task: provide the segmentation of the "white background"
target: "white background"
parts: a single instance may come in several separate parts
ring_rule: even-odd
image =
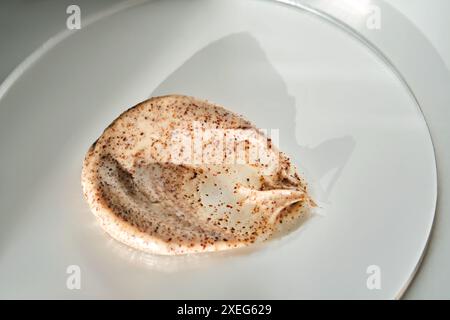
[[[12,70],[43,43],[65,27],[66,9],[69,4],[77,4],[81,6],[83,15],[90,15],[121,1],[117,0],[104,0],[90,1],[82,0],[74,1],[66,0],[58,1],[54,0],[38,1],[10,1],[0,2],[0,81],[4,80]],[[429,248],[422,266],[405,297],[411,299],[436,298],[450,298],[450,276],[448,272],[450,268],[450,217],[448,217],[449,207],[441,206],[438,221],[434,228]],[[450,28],[450,22],[447,17],[450,7],[450,0],[389,0],[390,4],[409,18],[428,39],[439,53],[450,70],[450,43],[448,35]],[[439,198],[448,198],[450,194],[444,194],[449,180],[440,176]],[[440,166],[445,168],[447,173],[450,166],[450,159],[440,159]],[[447,145],[450,149],[450,142],[447,137]],[[436,152],[439,159],[439,148]],[[448,117],[448,113],[440,116]],[[431,128],[434,123],[428,123]]]

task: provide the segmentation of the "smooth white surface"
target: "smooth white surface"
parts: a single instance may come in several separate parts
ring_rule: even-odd
[[[427,120],[432,137],[435,150],[438,170],[438,200],[435,220],[429,248],[424,256],[425,260],[409,293],[406,298],[448,298],[450,276],[446,271],[450,265],[449,253],[450,237],[450,219],[448,213],[450,206],[449,188],[450,174],[450,138],[448,122],[450,118],[450,93],[448,89],[450,85],[450,74],[447,67],[450,56],[445,56],[443,49],[448,48],[448,40],[442,36],[448,28],[432,34],[428,38],[428,33],[422,33],[428,30],[434,30],[430,26],[438,24],[432,21],[419,29],[407,18],[401,13],[395,10],[386,2],[377,0],[336,2],[330,1],[312,1],[303,1],[321,9],[349,25],[364,37],[386,57],[395,67],[401,76],[411,89],[420,105]],[[369,30],[365,23],[366,16],[359,11],[345,10],[340,6],[346,3],[357,3],[360,8],[362,3],[377,5],[380,10],[382,21],[382,28],[375,30]],[[417,22],[427,20],[422,17],[427,16],[431,19],[438,19],[447,6],[439,1],[427,1],[421,6],[422,10],[432,11],[410,20]],[[418,4],[414,0],[408,5]],[[436,51],[435,47],[439,49],[440,54]],[[441,42],[435,42],[440,38]],[[447,64],[442,57],[446,58]]]
[[[15,170],[2,170],[2,177],[9,187],[2,192],[2,211],[11,213],[2,217],[1,295],[7,297],[88,297],[293,298],[393,298],[403,288],[421,255],[433,215],[435,183],[433,155],[427,129],[419,111],[404,87],[386,66],[366,48],[340,30],[312,16],[291,8],[267,2],[159,2],[130,9],[82,29],[51,49],[19,78],[0,101],[1,147],[15,152],[2,154],[2,163]],[[110,240],[99,230],[82,199],[79,184],[80,165],[86,149],[112,119],[127,107],[149,96],[177,92],[211,99],[245,115],[261,128],[280,128],[280,145],[306,172],[324,205],[324,217],[315,218],[304,229],[282,241],[252,253],[173,259],[158,259],[127,250]],[[83,290],[75,292],[65,289],[65,268],[71,264],[80,265],[83,271]],[[375,292],[366,289],[366,267],[373,263],[383,269],[383,289]]]
[[[440,55],[446,64],[448,69],[450,66],[450,43],[448,35],[448,31],[450,28],[450,24],[447,13],[450,11],[450,1],[446,0],[433,0],[429,1],[423,0],[391,0],[387,2],[400,12],[414,24],[426,37],[431,43]]]
[[[450,275],[447,271],[450,267],[450,206],[450,127],[448,123],[450,116],[450,100],[447,93],[447,98],[440,103],[434,103],[422,109],[425,115],[433,137],[438,166],[439,199],[435,223],[427,252],[420,269],[404,297],[408,299],[448,299],[450,295]],[[450,9],[450,2],[446,0],[425,1],[421,0],[393,0],[388,2],[396,8],[414,23],[423,35],[437,51],[445,66],[438,67],[449,74],[450,60],[450,43],[448,35],[450,28],[450,21],[447,15]],[[423,71],[423,82],[448,93],[450,86],[449,77],[444,78],[434,72],[425,72],[432,59],[421,60],[421,54],[418,52],[412,56]]]

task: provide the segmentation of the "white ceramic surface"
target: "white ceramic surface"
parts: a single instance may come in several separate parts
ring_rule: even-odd
[[[395,298],[404,289],[417,265],[427,241],[433,219],[436,199],[436,174],[433,150],[426,124],[415,101],[397,77],[373,52],[339,28],[313,15],[291,7],[267,1],[158,1],[138,5],[103,18],[61,39],[23,72],[0,98],[1,214],[7,216],[0,227],[0,297],[129,298]],[[233,253],[168,258],[145,255],[119,245],[100,230],[82,198],[79,177],[85,151],[107,125],[123,110],[148,97],[169,93],[182,93],[212,100],[242,114],[262,128],[280,129],[280,148],[290,155],[312,183],[323,208],[317,216],[296,232],[279,241],[260,248]],[[82,290],[66,289],[66,268],[70,265],[79,265],[82,273]],[[367,290],[367,268],[376,264],[381,270],[382,290]]]

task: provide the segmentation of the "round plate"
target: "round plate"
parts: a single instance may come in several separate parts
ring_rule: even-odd
[[[396,298],[404,290],[420,260],[432,225],[436,200],[436,167],[431,139],[419,108],[411,93],[395,73],[369,47],[334,24],[308,12],[274,1],[151,1],[128,7],[86,24],[78,31],[66,31],[23,66],[20,75],[0,89],[1,203],[2,223],[0,227],[0,296],[20,298],[276,298]],[[170,93],[186,94],[213,101],[243,115],[260,128],[278,131],[280,148],[290,156],[311,184],[320,208],[315,216],[290,235],[257,248],[219,253],[173,257],[153,256],[132,250],[114,241],[99,228],[82,196],[80,181],[82,161],[88,148],[110,122],[128,107],[150,97]],[[81,289],[70,290],[71,276],[79,272]]]

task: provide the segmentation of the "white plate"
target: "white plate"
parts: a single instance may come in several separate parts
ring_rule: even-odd
[[[420,110],[408,89],[382,60],[361,42],[336,26],[308,12],[273,1],[159,1],[140,4],[103,17],[75,32],[64,32],[32,59],[23,64],[18,77],[0,87],[1,206],[2,222],[0,226],[0,297],[36,298],[396,298],[404,291],[419,262],[431,229],[436,201],[436,169],[432,143]],[[127,108],[148,97],[168,93],[181,93],[211,100],[243,115],[261,128],[279,129],[281,147],[303,171],[312,185],[323,208],[318,216],[289,236],[260,248],[235,252],[177,257],[150,256],[127,248],[110,239],[98,226],[82,197],[80,179],[82,159],[88,147],[114,118]],[[69,265],[79,266],[81,273],[81,290],[69,290],[66,285]],[[381,289],[368,289],[368,268],[380,276]]]

